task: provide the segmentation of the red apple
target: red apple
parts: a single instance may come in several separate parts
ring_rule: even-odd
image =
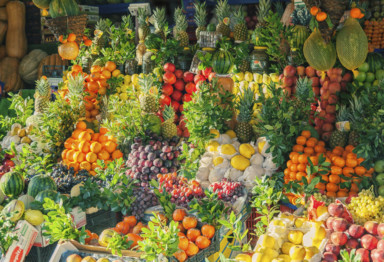
[[[283,73],[285,77],[292,77],[296,75],[296,68],[294,66],[290,65],[289,65],[285,67]]]
[[[179,79],[177,80],[176,81],[174,85],[175,88],[180,91],[184,91],[184,87],[185,85],[183,80]]]
[[[190,83],[187,83],[185,87],[185,91],[189,94],[193,94],[192,93],[196,92],[197,88],[196,90],[196,85],[192,82],[188,82]]]
[[[329,83],[330,80],[329,77],[324,77],[326,78],[319,78],[320,85],[323,87],[327,87]]]
[[[183,133],[183,137],[189,137],[190,135],[189,131],[186,127],[186,129],[184,129]]]
[[[331,203],[328,207],[328,212],[331,216],[340,217],[341,217],[341,216],[344,211],[344,206],[341,204],[335,203]]]
[[[174,73],[177,79],[183,79],[184,72],[181,70],[179,69],[174,72]]]
[[[345,245],[348,239],[347,235],[343,232],[333,232],[330,237],[331,241],[334,245],[341,246]]]
[[[288,76],[284,77],[283,81],[283,85],[287,87],[292,87],[294,83],[294,81],[293,77],[289,77]]]
[[[336,104],[337,104],[338,100],[338,98],[335,94],[331,94],[328,99],[329,104],[333,105]]]
[[[164,83],[167,83],[172,85],[173,84],[176,82],[176,76],[170,71],[165,71],[167,72],[163,75],[163,79]]]
[[[373,262],[384,262],[384,249],[376,249],[371,252],[371,258]]]
[[[177,126],[177,135],[178,137],[182,137],[183,132],[181,128],[179,127],[181,126]]]
[[[340,246],[338,246],[331,244],[327,244],[325,248],[325,249],[326,252],[330,252],[336,255],[337,257],[340,253],[340,249],[341,250]]]
[[[170,97],[163,94],[163,95],[160,96],[160,105],[168,105],[168,107],[171,103],[171,99]]]
[[[345,219],[350,223],[353,223],[353,221],[352,217],[349,212],[346,211],[348,210],[345,210],[342,215],[341,217]]]
[[[323,255],[323,261],[332,262],[337,262],[337,256],[333,253],[329,252],[325,252]]]
[[[176,101],[181,101],[183,95],[182,94],[179,90],[174,90],[173,94],[172,95],[172,99]]]
[[[166,63],[163,67],[164,71],[169,71],[173,73],[174,71],[175,73],[175,69],[176,69],[174,64],[170,63]]]
[[[365,232],[365,231],[364,227],[363,227],[359,225],[353,224],[349,227],[348,231],[349,235],[354,238],[358,239],[362,237]]]
[[[340,83],[335,82],[332,82],[329,84],[329,88],[330,94],[335,94],[341,91],[341,87]]]
[[[192,98],[190,94],[184,94],[183,99],[182,97],[183,102],[188,102],[192,100]]]
[[[368,250],[363,248],[360,248],[356,250],[356,255],[360,254],[361,258],[361,261],[364,262],[368,262],[370,261],[369,256],[369,252]]]
[[[378,239],[372,235],[370,234],[365,234],[361,239],[361,243],[362,247],[368,249],[368,250],[372,250],[376,248],[378,243]]]
[[[345,219],[341,218],[335,218],[332,223],[332,229],[337,232],[342,232],[346,231],[348,227],[348,223]]]
[[[163,94],[168,96],[172,95],[173,91],[173,88],[171,84],[164,84],[162,87],[162,92]]]
[[[316,73],[315,69],[310,66],[308,66],[305,70],[305,72],[307,76],[308,77],[310,78],[315,76],[316,74]]]
[[[315,96],[319,96],[320,94],[320,88],[316,86],[317,87],[312,87],[313,92]]]
[[[193,82],[194,80],[194,74],[190,72],[185,72],[183,78],[184,82]]]
[[[378,225],[377,229],[377,233],[380,238],[384,238],[384,223],[382,223]]]
[[[208,78],[211,72],[212,72],[212,68],[210,67],[208,67],[203,70],[202,71],[202,75],[206,78]]]
[[[353,80],[353,75],[351,73],[347,72],[343,77],[342,80],[348,82],[352,82]]]
[[[322,130],[325,132],[332,132],[334,129],[333,125],[329,123],[324,123],[322,127]]]
[[[373,235],[377,235],[378,233],[378,228],[379,224],[377,222],[373,221],[367,221],[366,223],[365,221],[364,227],[367,232]]]
[[[328,99],[330,95],[330,91],[328,89],[324,89],[324,87],[320,89],[321,100],[322,102],[328,100]]]
[[[356,239],[352,238],[348,240],[345,246],[348,248],[352,249],[356,249],[359,245],[359,243]]]
[[[184,110],[183,104],[180,104],[179,109],[180,112],[183,112]]]
[[[177,112],[179,110],[180,104],[176,101],[172,100],[171,102],[171,106],[173,107],[175,112]]]
[[[325,120],[325,123],[331,123],[331,124],[335,122],[336,118],[335,114],[326,114],[325,118],[324,122]]]

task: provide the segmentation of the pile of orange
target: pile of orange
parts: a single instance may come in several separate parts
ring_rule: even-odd
[[[117,149],[116,139],[112,136],[107,136],[108,129],[101,127],[98,134],[92,130],[87,128],[86,122],[80,121],[76,124],[76,128],[73,132],[71,137],[66,140],[64,144],[65,148],[61,155],[64,164],[69,168],[73,167],[76,172],[79,170],[88,170],[92,176],[96,174],[95,169],[99,167],[96,160],[104,160],[106,167],[111,161],[124,157],[121,151]]]
[[[326,183],[320,183],[316,185],[316,188],[330,197],[345,197],[357,194],[359,190],[357,183],[358,184],[363,176],[371,177],[374,169],[367,170],[360,164],[365,160],[362,158],[357,158],[357,154],[353,153],[354,147],[348,144],[345,148],[337,147],[330,151],[325,150],[325,143],[322,141],[312,137],[310,131],[303,131],[300,136],[296,139],[296,144],[289,156],[290,160],[287,163],[287,167],[284,171],[284,179],[286,184],[292,181],[301,181],[304,176],[310,181],[314,177],[308,177],[307,170],[309,163],[308,158],[314,165],[318,165],[318,159],[321,154],[325,157],[325,161],[331,163],[329,173],[322,175],[322,179]],[[341,188],[339,184],[344,182],[351,182],[351,188]],[[341,175],[352,178],[352,180],[346,180],[341,177]],[[317,176],[321,174],[315,174],[312,176]],[[358,177],[352,175],[354,174]]]
[[[128,236],[127,237],[127,241],[131,241],[133,242],[131,248],[135,247],[139,244],[137,243],[143,239],[140,237],[141,229],[146,226],[140,222],[138,224],[135,216],[128,216],[124,218],[124,220],[116,224],[115,228],[113,228],[113,230],[120,234]]]
[[[89,230],[88,229],[84,231],[86,232],[88,237],[85,240],[85,242],[86,244],[95,245],[93,244],[97,245],[98,243],[99,236],[95,233],[93,233]]]
[[[190,257],[196,255],[199,251],[208,247],[211,245],[211,240],[215,234],[215,228],[211,225],[202,225],[201,230],[197,228],[197,219],[192,216],[188,216],[185,210],[181,209],[176,209],[173,214],[173,220],[178,222],[179,234],[179,250],[174,255],[177,260],[181,262],[186,260]]]

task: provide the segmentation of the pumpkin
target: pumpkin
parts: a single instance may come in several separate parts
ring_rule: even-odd
[[[304,50],[304,55],[309,65],[316,69],[316,70],[323,71],[327,70],[333,67],[336,62],[336,50],[332,42],[326,43],[321,34],[320,31],[315,29],[305,42],[303,52]]]
[[[0,44],[2,44],[5,36],[7,32],[7,27],[8,27],[6,22],[0,21]]]
[[[30,84],[34,84],[34,83],[38,78],[38,67],[42,59],[49,55],[45,52],[39,49],[34,49],[36,50],[33,50],[27,55],[23,58],[20,64],[19,69],[19,73],[21,77],[26,83]]]
[[[342,28],[338,33],[336,39],[336,50],[340,61],[343,66],[349,70],[353,70],[357,68],[364,63],[366,59],[368,51],[368,40],[366,35],[359,23],[356,19],[349,17]]]
[[[4,88],[5,92],[16,91],[20,90],[23,86],[23,83],[20,77],[18,69],[19,67],[19,60],[16,58],[9,57],[5,57],[0,63],[0,81],[4,82],[5,84]]]
[[[61,44],[58,48],[58,52],[62,59],[71,60],[72,60],[76,59],[79,53],[79,48],[77,43],[75,42],[67,42],[63,44]]]
[[[6,46],[7,56],[20,59],[26,55],[27,51],[27,42],[25,30],[25,18],[26,12],[24,3],[17,1],[12,1],[7,3],[6,8],[8,16],[8,27],[6,39]]]
[[[222,49],[221,49],[217,51],[216,52],[213,57],[212,62],[212,67],[215,73],[216,72],[218,74],[228,74],[233,64],[233,59],[232,55],[229,51]]]
[[[50,4],[51,0],[32,0],[32,1],[35,5],[36,6],[41,9],[48,9]]]
[[[0,62],[6,55],[6,50],[4,45],[1,45],[0,48]]]
[[[7,4],[9,0],[0,0],[0,7],[6,6],[6,4]]]
[[[5,21],[7,21],[7,12],[5,7],[1,7],[0,10],[0,20]]]
[[[50,3],[49,8],[49,12],[52,18],[68,16],[75,16],[79,14],[79,7],[75,0],[52,0]]]
[[[44,67],[45,66],[49,68],[54,68],[59,69],[61,70],[63,66],[68,66],[68,61],[64,61],[58,54],[53,54],[44,58],[43,58],[39,64],[38,69],[38,76],[39,80],[43,75],[43,71]]]

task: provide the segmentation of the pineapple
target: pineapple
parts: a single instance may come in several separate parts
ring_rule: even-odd
[[[43,113],[47,108],[50,100],[51,90],[50,84],[46,78],[40,78],[42,79],[36,81],[36,91],[34,96],[35,98],[35,112],[39,113]]]
[[[200,32],[205,31],[206,31],[206,18],[207,14],[206,7],[206,3],[204,2],[201,3],[199,2],[194,3],[194,4],[196,12],[195,15],[195,21],[197,26],[196,33],[197,40],[199,40],[199,38]]]
[[[149,75],[145,75],[142,79],[141,77],[139,81],[140,88],[141,86],[142,93],[139,98],[141,110],[145,112],[146,113],[153,113],[157,111],[158,109],[158,102],[154,94],[150,94],[152,93],[150,91],[153,85],[155,79],[154,78],[151,74],[147,74]]]
[[[242,42],[242,43],[236,46],[235,51],[236,51],[235,62],[236,70],[239,72],[245,72],[249,71],[250,65],[249,58],[249,54],[248,45],[246,42]]]
[[[67,98],[68,98],[72,108],[80,110],[79,111],[80,118],[84,118],[86,114],[86,110],[84,100],[84,77],[80,74],[74,77],[70,74],[69,76],[67,84],[68,91]]]
[[[165,8],[156,8],[153,13],[154,24],[155,28],[155,33],[159,35],[165,42],[166,39],[166,35],[165,31],[167,26],[166,17]]]
[[[275,2],[274,6],[276,11],[279,15],[279,17],[282,17],[284,12],[285,11],[284,6],[282,1],[278,1],[276,2]]]
[[[147,22],[148,18],[148,15],[146,9],[142,8],[139,8],[138,11],[138,21],[139,25],[138,32],[139,39],[140,41],[144,41],[147,36],[150,32],[150,29]]]
[[[165,139],[169,139],[174,137],[177,136],[177,127],[175,123],[174,122],[175,113],[173,107],[171,106],[165,106],[163,113],[164,122],[162,123],[161,127],[161,131],[162,135]]]
[[[258,12],[257,18],[258,20],[258,26],[262,26],[265,22],[265,18],[267,17],[269,12],[271,8],[271,0],[261,0],[259,1]]]
[[[181,47],[187,47],[189,44],[189,37],[187,33],[186,34],[186,30],[188,26],[187,21],[185,15],[181,12],[176,18],[175,25],[176,31],[176,35],[175,39],[179,41]]]
[[[245,13],[242,9],[242,7],[238,7],[240,8],[234,13],[234,20],[235,24],[234,29],[234,40],[238,42],[242,42],[247,40],[248,32],[247,28],[245,24]]]
[[[238,122],[234,130],[238,138],[241,143],[248,143],[253,137],[254,133],[250,122],[252,118],[255,101],[255,93],[249,86],[242,91],[240,91],[236,107],[238,111],[238,115],[237,120]]]
[[[344,131],[336,130],[333,132],[332,132],[329,143],[331,148],[335,148],[336,146],[345,147],[347,142],[347,137],[348,133]],[[337,115],[336,120],[338,122],[347,121],[349,117],[349,114],[347,110],[345,105],[342,105]]]
[[[357,124],[361,123],[360,118],[363,117],[363,112],[361,102],[354,96],[352,100],[350,101],[351,109],[350,119],[351,125],[351,130],[349,134],[348,140],[348,144],[356,147],[359,143],[359,133],[355,130]]]
[[[174,12],[174,21],[175,25],[176,23],[177,18],[183,14],[183,12],[182,8],[177,7]],[[178,30],[176,26],[174,26],[173,29],[173,37],[176,38],[177,36],[177,30]]]
[[[108,36],[107,32],[108,32],[111,25],[111,22],[107,19],[100,19],[96,24],[95,28],[94,33],[95,36],[93,41],[96,46],[97,47],[102,48],[106,45],[108,40]]]
[[[218,0],[216,7],[216,14],[219,22],[216,28],[216,32],[222,34],[223,37],[229,37],[230,33],[230,30],[229,23],[224,23],[225,18],[226,19],[229,19],[230,13],[230,9],[228,5],[228,0]]]

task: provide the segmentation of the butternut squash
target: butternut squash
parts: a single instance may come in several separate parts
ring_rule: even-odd
[[[0,7],[6,6],[6,4],[7,4],[9,0],[0,0]]]
[[[7,21],[7,12],[5,7],[1,7],[0,10],[0,20],[5,21]]]
[[[8,29],[6,37],[6,46],[7,56],[20,59],[26,55],[27,51],[27,41],[25,31],[25,19],[26,11],[24,3],[20,1],[12,1],[7,3],[6,9],[8,16]]]
[[[6,22],[2,21],[0,21],[0,44],[2,44],[4,40],[4,38],[7,32],[7,27],[8,27]]]
[[[4,45],[1,45],[0,48],[0,62],[1,60],[2,59],[6,56],[6,50]]]
[[[0,63],[0,81],[4,82],[5,84],[4,88],[5,92],[16,91],[20,90],[23,86],[23,83],[19,74],[19,62],[17,58],[5,57]]]

